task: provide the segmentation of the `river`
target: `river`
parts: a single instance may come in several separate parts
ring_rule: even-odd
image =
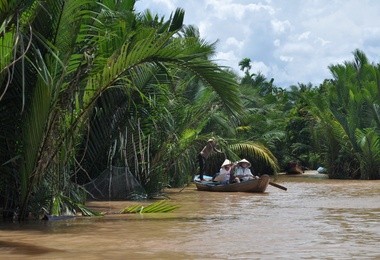
[[[181,206],[172,213],[150,214],[114,214],[132,202],[89,202],[89,206],[109,213],[102,217],[91,218],[81,217],[57,221],[44,221],[21,223],[0,223],[0,259],[168,259],[380,259],[380,181],[330,180],[319,174],[312,173],[301,176],[280,176],[274,181],[288,188],[287,192],[269,185],[264,194],[235,193],[216,193],[196,191],[194,184],[184,189],[173,189],[168,191],[170,203]]]

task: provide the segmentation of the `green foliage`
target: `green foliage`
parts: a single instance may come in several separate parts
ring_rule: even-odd
[[[259,143],[250,142],[246,142],[242,143],[230,144],[229,149],[235,154],[239,156],[235,157],[232,155],[228,157],[234,160],[238,160],[242,158],[245,158],[250,161],[253,165],[254,170],[262,174],[270,174],[277,173],[279,169],[278,162],[276,158],[267,147]]]
[[[378,117],[377,108],[379,104],[379,77],[380,65],[369,64],[364,52],[357,50],[354,53],[354,61],[338,65],[331,65],[330,69],[334,77],[333,81],[326,81],[323,85],[324,93],[311,100],[315,107],[314,113],[321,121],[323,125],[327,126],[320,137],[325,143],[326,161],[329,171],[330,177],[344,178],[379,179],[380,177],[378,170],[380,166],[380,161],[378,157],[378,136],[380,128]]]
[[[150,194],[158,193],[168,185],[182,185],[188,182],[189,176],[197,171],[196,157],[208,138],[215,137],[226,155],[232,159],[244,157],[254,162],[260,172],[276,172],[281,164],[291,156],[307,161],[318,160],[316,150],[322,151],[332,177],[342,173],[355,177],[357,171],[363,179],[379,178],[380,161],[379,157],[380,95],[380,65],[369,64],[363,52],[355,51],[355,61],[329,67],[335,80],[327,81],[316,91],[308,85],[293,87],[288,91],[275,87],[273,79],[268,80],[261,74],[250,73],[250,58],[244,58],[239,65],[246,73],[239,86],[236,76],[210,59],[215,52],[215,43],[208,43],[200,38],[196,28],[183,25],[184,10],[177,8],[168,19],[146,12],[137,15],[134,10],[135,1],[75,1],[54,0],[43,1],[0,1],[0,129],[0,155],[2,179],[0,186],[2,201],[12,201],[2,206],[20,210],[20,218],[44,208],[55,214],[75,210],[87,215],[92,213],[83,207],[83,198],[76,184],[82,184],[94,178],[109,165],[125,166]],[[220,154],[214,158],[216,163],[224,159]]]
[[[150,204],[146,206],[142,205],[132,205],[127,207],[120,211],[121,214],[125,214],[140,213],[140,214],[145,213],[166,213],[171,212],[180,207],[181,206],[175,205],[173,205],[164,200],[162,200]]]
[[[51,208],[49,212],[54,216],[58,216],[70,214],[71,215],[75,215],[79,213],[83,216],[101,216],[102,214],[96,211],[90,209],[84,205],[75,201],[68,197],[63,195],[64,194],[60,194],[58,195],[53,197],[52,202]]]
[[[317,147],[315,140],[313,137],[313,131],[317,125],[315,117],[309,112],[311,109],[308,99],[315,94],[315,90],[309,85],[301,84],[297,87],[293,85],[291,94],[296,100],[294,106],[289,111],[285,129],[286,133],[287,153],[287,162],[294,161],[294,160],[300,162],[303,166],[315,168],[318,166],[314,163],[313,153],[316,151]]]
[[[380,175],[380,170],[379,166],[380,158],[380,135],[378,131],[374,128],[370,128],[368,129],[362,129],[364,130],[357,129],[355,135],[359,146],[361,150],[361,152],[359,156],[361,165],[362,179],[378,179]]]
[[[20,207],[20,218],[26,217],[32,202],[39,207],[49,208],[56,213],[63,207],[60,198],[71,198],[69,181],[88,181],[110,164],[126,166],[151,193],[157,192],[167,184],[168,179],[187,175],[183,170],[193,167],[194,146],[210,126],[209,114],[221,108],[231,114],[240,114],[242,109],[233,75],[217,65],[209,57],[214,53],[214,44],[208,44],[193,30],[183,30],[184,11],[179,8],[167,19],[152,15],[147,12],[143,15],[134,12],[134,1],[24,1],[24,5],[2,6],[2,16],[7,23],[0,26],[1,54],[1,108],[3,132],[1,138],[1,160],[7,163],[8,180],[15,182],[10,186],[21,193],[13,197],[12,208]],[[35,194],[46,180],[50,186],[49,194]],[[22,19],[20,31],[15,31],[18,16]],[[65,204],[75,207],[66,200]]]

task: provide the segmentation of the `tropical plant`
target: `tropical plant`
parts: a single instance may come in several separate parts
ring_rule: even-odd
[[[318,147],[318,143],[314,137],[314,130],[317,124],[317,120],[310,112],[311,108],[310,105],[309,98],[315,96],[318,90],[310,84],[300,84],[297,86],[291,86],[289,91],[288,89],[289,98],[294,101],[294,105],[289,111],[286,123],[286,134],[287,152],[288,156],[287,161],[298,161],[303,166],[316,169],[318,162],[319,164],[320,159],[318,155],[319,151]]]
[[[239,117],[236,124],[236,139],[240,142],[248,141],[262,145],[268,148],[278,161],[278,170],[283,166],[283,161],[287,160],[286,154],[288,153],[286,139],[286,119],[290,109],[294,106],[294,101],[290,101],[288,92],[277,87],[273,84],[274,79],[267,80],[265,76],[260,73],[256,74],[246,73],[240,83],[239,89],[241,93],[240,97],[243,103],[246,112]],[[274,168],[266,166],[266,172],[273,171]]]
[[[354,50],[354,61],[330,66],[330,70],[333,76],[333,80],[324,82],[323,87],[325,93],[317,96],[311,100],[316,108],[313,112],[321,121],[326,128],[323,132],[326,138],[326,161],[329,171],[330,177],[334,177],[345,178],[349,177],[365,179],[380,179],[379,171],[380,163],[378,156],[380,147],[378,142],[380,131],[379,116],[378,116],[380,81],[380,65],[370,64],[367,58],[363,52],[359,50]]]
[[[252,68],[251,63],[251,59],[249,58],[244,58],[239,62],[238,66],[239,65],[241,70],[244,71],[245,71],[246,74],[249,74],[250,69]]]
[[[185,127],[174,135],[168,130],[178,118],[178,114],[170,112],[185,108],[178,102],[171,88],[175,82],[186,91],[186,81],[174,80],[181,75],[181,71],[200,79],[206,92],[209,87],[216,93],[224,108],[231,113],[238,113],[241,109],[237,93],[236,83],[231,75],[207,58],[212,48],[202,41],[195,41],[193,37],[174,37],[182,27],[184,11],[178,8],[168,20],[152,18],[156,23],[147,23],[147,19],[155,16],[135,14],[134,9],[135,0],[123,1],[105,0],[100,2],[86,1],[13,1],[14,5],[2,4],[2,24],[0,38],[2,42],[1,79],[1,114],[7,114],[1,119],[4,130],[1,139],[1,159],[6,163],[1,166],[5,176],[1,189],[5,194],[2,205],[10,209],[20,207],[20,218],[24,218],[30,210],[31,201],[37,199],[42,183],[47,182],[48,194],[44,199],[52,212],[61,212],[53,205],[63,205],[53,201],[72,196],[71,180],[83,172],[82,161],[88,150],[93,154],[92,161],[99,159],[99,150],[104,149],[110,156],[115,153],[115,140],[122,140],[118,145],[120,151],[136,152],[123,155],[126,161],[133,157],[129,162],[133,169],[146,169],[140,176],[144,176],[146,182],[172,167],[173,158],[169,163],[166,158],[180,154],[191,146],[186,142],[179,145],[180,149],[169,149],[177,146],[179,136],[192,136],[191,140],[196,140],[196,134],[201,134],[206,121],[192,121],[194,125],[190,130]],[[158,163],[148,172],[144,165],[151,162]],[[78,203],[82,203],[85,198],[78,188]],[[192,114],[184,114],[181,118],[185,122]],[[105,166],[110,160],[101,160]],[[206,115],[199,113],[196,119]],[[14,111],[11,118],[9,111]],[[195,112],[200,110],[200,104]]]
[[[150,204],[145,206],[141,204],[133,205],[127,207],[121,210],[120,213],[122,214],[141,213],[139,214],[146,213],[166,213],[171,212],[180,207],[181,206],[175,205],[173,205],[164,200],[162,200]]]

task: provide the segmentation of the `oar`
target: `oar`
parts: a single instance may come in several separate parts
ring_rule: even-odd
[[[273,182],[269,182],[269,184],[273,186],[281,189],[286,191],[287,189],[287,188],[278,184]]]

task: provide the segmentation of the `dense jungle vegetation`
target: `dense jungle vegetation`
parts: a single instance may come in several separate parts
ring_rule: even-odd
[[[38,216],[42,209],[52,214],[60,215],[65,211],[74,209],[85,214],[92,214],[83,206],[88,196],[81,186],[112,165],[126,167],[152,196],[167,186],[185,186],[197,171],[197,155],[210,137],[214,137],[225,154],[212,156],[208,172],[215,172],[226,156],[233,161],[245,157],[251,161],[255,172],[273,174],[284,169],[289,161],[296,160],[311,169],[321,166],[327,167],[329,178],[380,179],[380,64],[372,64],[361,50],[353,50],[353,60],[329,66],[332,77],[318,86],[307,84],[277,87],[272,79],[251,71],[251,59],[243,57],[239,65],[244,73],[242,77],[213,61],[216,45],[203,40],[194,26],[183,24],[185,11],[177,8],[168,19],[149,12],[137,13],[134,9],[135,1],[49,0],[0,0],[0,207],[4,216],[17,214],[20,220],[31,214]]]

